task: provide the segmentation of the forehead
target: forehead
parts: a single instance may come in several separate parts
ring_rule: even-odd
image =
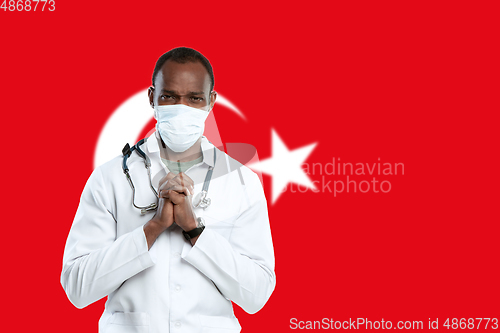
[[[178,63],[174,61],[167,60],[162,67],[155,79],[155,85],[157,89],[163,89],[180,92],[180,93],[188,91],[200,91],[209,92],[210,88],[210,77],[205,67],[199,62],[194,62]]]

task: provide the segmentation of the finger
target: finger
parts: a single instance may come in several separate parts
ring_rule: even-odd
[[[175,178],[175,174],[171,172],[169,172],[169,173],[160,179],[160,183],[163,183],[172,179]]]
[[[170,187],[166,190],[171,191],[169,190],[175,191],[179,193],[183,193],[187,196],[192,195],[193,193],[189,188],[184,186],[179,185],[175,185]]]
[[[162,177],[159,182],[159,187],[160,187],[165,183],[174,178],[175,178],[175,174],[171,172],[169,172],[166,176]]]
[[[190,193],[186,195],[190,195],[194,194],[194,186],[190,184],[186,184],[184,181],[184,185],[181,181],[177,182],[174,180],[172,180],[172,186],[176,185],[180,186],[185,187],[189,190]]]
[[[186,196],[193,195],[194,195],[194,187],[190,186],[183,186],[178,183],[172,180],[168,182],[162,185],[163,186],[159,189],[159,193],[163,192],[172,190],[181,193],[185,194]],[[159,195],[161,198],[160,193]]]
[[[170,198],[159,198],[158,207],[160,208],[160,212],[162,208],[167,205],[173,205],[172,200],[171,202]]]
[[[184,194],[177,193],[176,191],[169,191],[169,197],[173,204],[176,205],[183,203],[186,197]]]
[[[171,190],[175,191],[179,193],[182,193],[187,196],[194,195],[194,188],[190,187],[192,186],[188,186],[174,185],[176,186],[172,186],[165,190]]]
[[[173,186],[177,185],[182,186],[179,182],[174,179],[169,180],[167,183],[166,182],[163,186],[163,189],[167,189]]]
[[[160,190],[158,195],[160,199],[162,198],[171,201],[170,196],[170,194],[168,190]]]
[[[176,178],[171,181],[176,181],[178,184],[186,187],[190,190],[191,194],[194,194],[194,183],[191,178],[184,173],[179,173],[176,177]]]
[[[180,174],[177,174],[176,178],[180,180],[181,185],[186,186],[188,186],[189,185],[194,187],[194,181],[186,174],[182,172],[178,173]]]
[[[183,186],[180,183],[174,179],[171,179],[161,185],[159,189],[160,191],[162,190],[166,190],[170,189],[170,187],[177,185]]]
[[[184,186],[179,183],[174,181],[175,180],[172,180],[167,183],[163,185],[162,190],[174,190],[180,192],[179,187],[186,187],[189,191],[189,193],[185,195],[193,195],[194,193],[194,187],[190,185]]]

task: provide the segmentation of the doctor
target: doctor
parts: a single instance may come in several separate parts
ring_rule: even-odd
[[[135,189],[135,197],[122,169],[123,156],[118,156],[93,171],[84,189],[67,241],[64,253],[61,283],[70,301],[78,308],[82,308],[108,295],[105,309],[99,321],[99,333],[126,332],[239,332],[241,328],[233,312],[232,301],[252,315],[265,305],[275,287],[274,255],[266,202],[262,186],[256,174],[213,146],[203,135],[204,122],[215,103],[214,79],[211,65],[201,53],[189,48],[176,48],[160,56],[155,67],[148,97],[157,121],[156,130],[140,147],[151,161],[151,179],[145,169],[144,159],[134,151],[126,161]],[[214,169],[207,191],[212,203],[207,207],[193,207],[193,196],[201,192],[210,169]],[[143,207],[156,202],[159,207],[143,214],[132,203],[134,199],[137,206]]]

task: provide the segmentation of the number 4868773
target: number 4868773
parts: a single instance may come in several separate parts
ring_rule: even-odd
[[[46,10],[51,11],[55,11],[55,0],[16,0],[18,1],[12,0],[4,0],[0,8],[6,11],[44,11]]]

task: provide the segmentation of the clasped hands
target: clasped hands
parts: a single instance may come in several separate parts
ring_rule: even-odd
[[[177,174],[170,172],[160,180],[158,193],[159,197],[158,209],[152,221],[158,224],[165,229],[171,226],[174,222],[185,231],[194,230],[197,226],[196,217],[192,208],[192,194],[194,194],[194,183],[192,179],[184,173],[181,172]]]

